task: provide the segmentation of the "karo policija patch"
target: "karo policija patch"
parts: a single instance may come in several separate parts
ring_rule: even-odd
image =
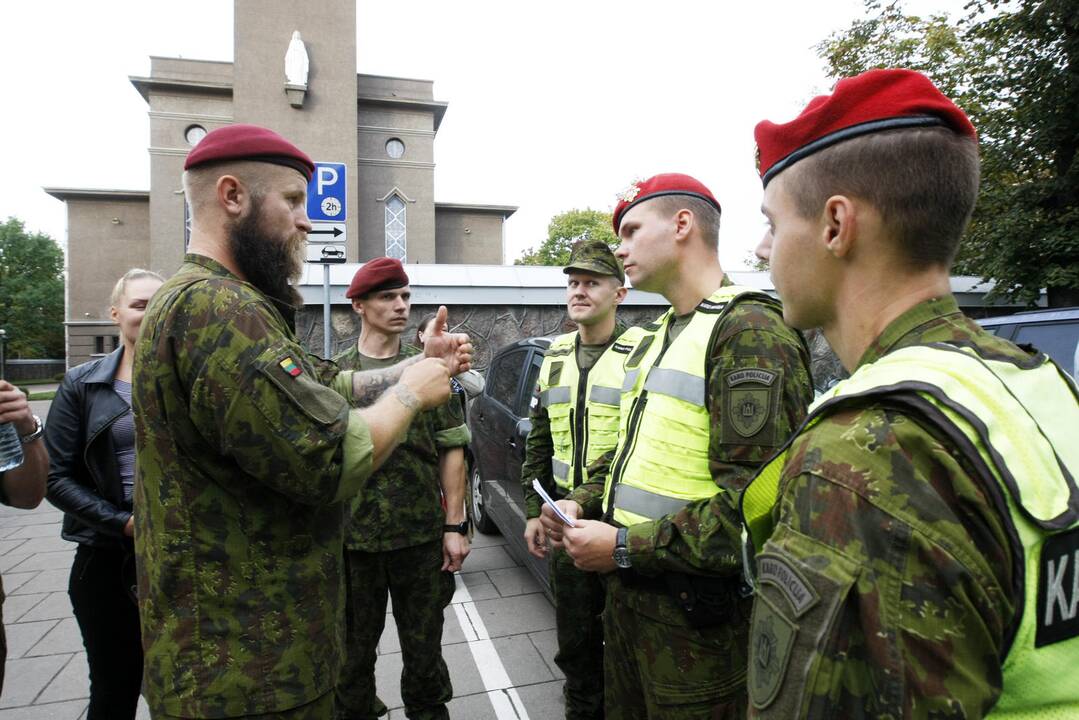
[[[784,559],[770,553],[762,553],[757,556],[756,561],[758,583],[765,584],[770,584],[778,588],[790,604],[796,618],[800,617],[818,602],[819,596],[811,584],[789,563]]]
[[[1037,600],[1037,622],[1035,640],[1035,647],[1041,647],[1079,636],[1079,555],[1079,527],[1054,535],[1046,540],[1040,552]]]
[[[302,368],[289,356],[279,362],[279,366],[291,377],[296,377],[303,373]]]
[[[728,386],[726,411],[728,420],[735,431],[742,437],[749,438],[760,432],[771,414],[773,403],[772,395],[775,390],[775,382],[779,373],[755,368],[728,372],[724,377]]]

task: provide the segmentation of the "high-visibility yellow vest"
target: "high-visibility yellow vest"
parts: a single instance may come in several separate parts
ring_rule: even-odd
[[[731,285],[721,288],[699,304],[690,322],[665,349],[664,342],[675,313],[672,308],[654,323],[644,328],[629,355],[621,398],[621,415],[617,451],[606,485],[603,502],[608,514],[618,524],[627,526],[676,513],[690,501],[713,496],[719,491],[712,479],[708,460],[710,421],[707,400],[707,365],[715,329],[724,316],[737,302],[749,297],[757,301],[779,305],[771,297],[749,288]]]
[[[984,357],[971,347],[937,343],[900,349],[863,368],[815,401],[800,433],[837,408],[885,398],[944,431],[987,482],[997,482],[1008,507],[1008,517],[1022,546],[1025,584],[1021,618],[1002,666],[1003,692],[991,715],[995,718],[1079,718],[1079,682],[1064,678],[1079,664],[1079,492],[1079,392],[1071,379],[1042,354],[1025,367]],[[750,482],[742,497],[747,570],[752,573],[754,548],[761,548],[773,530],[772,511],[787,454],[786,447]]]
[[[591,368],[582,372],[577,366],[576,355],[577,331],[556,337],[546,352],[539,375],[540,403],[547,410],[553,447],[552,474],[558,487],[567,492],[587,480],[587,466],[615,447],[618,432],[619,404],[624,371],[622,366],[629,348],[621,338],[610,345]],[[630,328],[624,338],[633,339],[638,328]]]

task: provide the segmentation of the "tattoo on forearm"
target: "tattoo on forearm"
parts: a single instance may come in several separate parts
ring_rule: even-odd
[[[357,407],[363,408],[371,405],[389,388],[398,382],[404,369],[410,365],[422,359],[422,355],[409,358],[391,367],[365,371],[354,372],[352,376],[353,390],[353,398]]]

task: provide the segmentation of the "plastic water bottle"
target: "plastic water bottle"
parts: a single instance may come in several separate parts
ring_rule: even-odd
[[[18,432],[13,422],[0,423],[0,472],[5,472],[21,465],[24,458],[23,451]]]

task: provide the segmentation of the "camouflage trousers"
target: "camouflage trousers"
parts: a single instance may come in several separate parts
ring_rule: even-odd
[[[605,708],[607,720],[725,720],[729,718],[745,718],[747,710],[746,690],[748,605],[730,608],[732,621],[703,629],[693,628],[685,618],[684,611],[663,588],[627,587],[615,572],[606,576],[607,593],[603,621],[605,637],[604,671],[605,679]]]
[[[601,616],[603,611],[605,595],[603,585],[597,574],[580,571],[574,567],[573,561],[563,549],[554,549],[550,555],[549,576],[556,614],[558,651],[553,659],[565,676],[564,693],[566,720],[598,720],[603,718],[604,689],[603,680],[603,626]]]
[[[334,699],[332,692],[328,692],[312,702],[289,710],[278,712],[243,716],[234,720],[329,720],[333,717]],[[152,714],[153,720],[182,720],[178,717],[156,714]]]
[[[455,585],[453,574],[442,571],[442,538],[418,546],[385,552],[371,553],[345,550],[345,560],[347,580],[345,661],[335,691],[335,717],[341,720],[371,720],[387,713],[386,705],[377,697],[375,682],[377,647],[385,625],[387,597],[391,598],[402,654],[401,694],[407,717],[413,720],[441,720],[449,718],[445,705],[452,697],[452,685],[441,651],[444,611],[452,598]]]

